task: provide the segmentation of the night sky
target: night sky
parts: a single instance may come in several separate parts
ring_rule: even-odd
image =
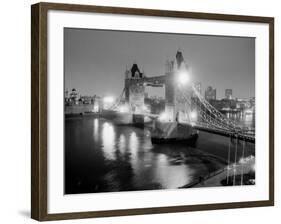
[[[211,86],[217,89],[217,99],[224,98],[225,89],[232,88],[234,97],[243,98],[253,97],[255,94],[255,38],[190,35],[136,32],[110,31],[83,29],[77,29],[65,28],[64,33],[64,52],[65,74],[65,89],[70,90],[75,87],[81,95],[92,95],[96,94],[102,96],[108,95],[119,96],[124,87],[124,80],[126,67],[130,68],[133,63],[138,63],[140,70],[144,71],[147,76],[154,76],[163,75],[165,71],[165,63],[167,59],[174,60],[178,48],[182,51],[186,62],[192,69],[192,82],[201,82],[203,94],[207,86]],[[164,92],[163,88],[148,88],[149,95],[154,95],[163,96]]]

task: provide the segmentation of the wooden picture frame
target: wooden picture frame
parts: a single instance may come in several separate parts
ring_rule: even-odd
[[[267,17],[231,15],[176,11],[169,11],[145,9],[109,7],[99,6],[64,4],[50,3],[39,3],[31,6],[31,42],[31,57],[32,61],[31,66],[31,121],[31,133],[32,137],[31,146],[31,213],[31,218],[41,221],[67,219],[72,219],[117,216],[164,213],[222,209],[231,208],[244,208],[249,207],[274,206],[274,18]],[[154,17],[198,19],[216,21],[225,21],[257,23],[268,24],[269,26],[269,109],[269,184],[268,200],[246,201],[240,202],[174,206],[123,209],[100,211],[90,211],[48,214],[48,140],[47,130],[48,122],[47,116],[48,108],[48,101],[47,97],[48,89],[47,83],[48,77],[47,73],[48,57],[47,53],[48,45],[48,35],[47,30],[48,22],[47,15],[50,10],[58,10],[72,12],[78,12],[131,15],[136,16],[150,16]]]

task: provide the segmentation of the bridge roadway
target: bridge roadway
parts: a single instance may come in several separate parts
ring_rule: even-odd
[[[242,133],[236,132],[238,133],[236,133],[232,131],[224,130],[226,129],[211,128],[204,126],[196,124],[193,127],[198,130],[199,130],[211,133],[216,134],[223,136],[230,137],[233,139],[244,140],[247,142],[255,143],[255,138],[253,135],[249,135]],[[152,114],[146,113],[145,114],[141,114],[141,115],[150,117],[154,119],[158,118],[160,116],[156,114]],[[180,123],[183,125],[186,123]]]
[[[224,136],[229,137],[233,138],[231,139],[246,140],[244,141],[255,143],[255,137],[250,135],[239,133],[237,133],[222,129],[217,129],[205,127],[204,126],[194,125],[193,127],[198,130],[199,130],[207,132]]]

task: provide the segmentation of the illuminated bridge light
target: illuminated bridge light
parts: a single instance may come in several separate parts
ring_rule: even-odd
[[[121,105],[120,107],[119,105],[118,111],[121,113],[128,113],[129,111],[129,106],[127,105]]]
[[[195,111],[193,111],[190,113],[190,117],[192,121],[196,121],[197,119],[197,112]]]
[[[186,84],[190,81],[190,77],[187,71],[181,71],[178,75],[178,80],[179,84],[185,85]]]
[[[104,104],[103,109],[110,109],[111,105],[112,107],[115,100],[115,98],[111,96],[107,96],[103,98],[103,102]]]
[[[114,97],[110,96],[107,96],[103,98],[103,102],[106,103],[113,103],[114,101]]]
[[[147,113],[151,113],[151,111],[149,107],[150,106],[144,105],[143,108],[143,112]]]
[[[160,115],[158,118],[160,122],[167,122],[168,120],[168,114],[165,112],[161,114]]]

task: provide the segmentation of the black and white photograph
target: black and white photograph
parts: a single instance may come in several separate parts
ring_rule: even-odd
[[[148,32],[90,29],[65,27],[63,32],[64,48],[64,194],[73,194],[158,190],[218,187],[245,187],[256,184],[255,161],[255,37],[223,36]]]

